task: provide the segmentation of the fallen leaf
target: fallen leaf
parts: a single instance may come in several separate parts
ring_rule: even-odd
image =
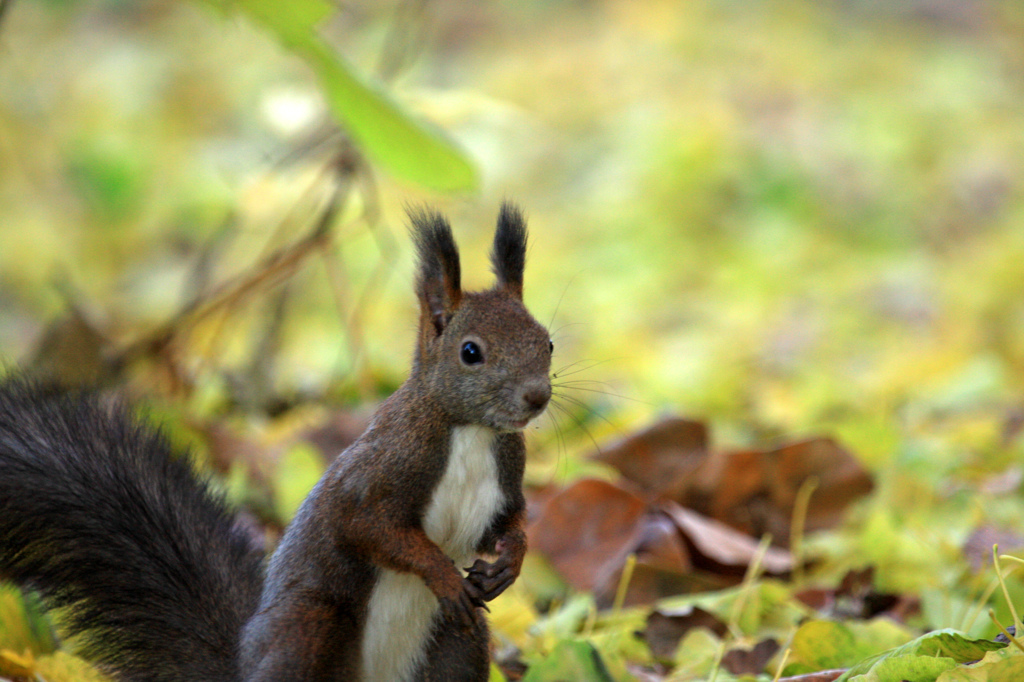
[[[782,546],[788,545],[797,494],[803,485],[812,478],[817,482],[810,498],[805,521],[805,531],[813,531],[833,527],[839,522],[850,503],[868,493],[873,486],[871,477],[850,453],[828,438],[817,438],[789,444],[769,451],[750,450],[730,452],[713,452],[694,473],[692,482],[679,500],[682,504],[756,537],[769,533]]]
[[[874,566],[869,566],[860,570],[850,570],[835,589],[817,588],[808,588],[793,594],[796,599],[817,611],[823,618],[844,620],[849,619],[867,620],[883,614],[898,622],[905,622],[907,618],[920,612],[920,597],[879,592],[874,587]]]
[[[1016,647],[1007,647],[1003,649],[988,652],[980,661],[959,666],[944,672],[937,678],[936,682],[1001,682],[1011,680],[1015,681],[1024,679],[1024,654]]]
[[[583,479],[550,498],[538,518],[529,528],[529,545],[545,554],[554,566],[575,589],[599,593],[615,580],[628,555],[637,545],[643,533],[639,522],[646,512],[646,505],[641,499],[607,482],[594,479]]]
[[[798,493],[812,478],[817,484],[810,498],[805,521],[806,532],[830,528],[840,522],[849,504],[873,489],[872,478],[853,455],[829,438],[816,438],[790,443],[768,450],[710,451],[708,429],[702,422],[671,416],[598,451],[590,458],[610,464],[626,479],[623,485],[647,500],[672,500],[756,537],[771,534],[778,544],[787,547]]]
[[[879,652],[901,645],[912,639],[912,634],[902,627],[883,618],[867,622],[859,621],[840,622],[825,620],[813,620],[803,623],[794,634],[790,647],[790,662],[784,671],[788,674],[802,674],[819,670],[841,668],[856,665]]]
[[[809,531],[833,527],[841,521],[843,514],[850,503],[873,490],[873,482],[870,475],[853,455],[830,438],[817,438],[787,445],[765,454],[773,465],[770,470],[773,475],[771,486],[773,500],[791,516],[796,496],[803,484],[813,476],[816,480],[816,487],[808,508],[805,529]]]
[[[713,614],[723,621],[734,621],[739,632],[752,637],[765,631],[779,632],[792,631],[798,624],[807,620],[808,612],[794,601],[790,588],[779,580],[763,579],[748,586],[736,585],[727,589],[666,597],[657,603],[658,610],[666,614],[685,613],[685,609],[697,606]]]
[[[971,639],[953,630],[946,629],[928,633],[903,645],[866,659],[851,667],[839,680],[843,682],[884,682],[888,680],[907,680],[911,682],[930,682],[946,671],[954,668],[959,664],[979,660],[988,652],[1006,647],[993,641]]]
[[[52,653],[57,649],[58,643],[50,621],[46,616],[38,595],[29,591],[23,591],[10,583],[0,581],[0,651],[7,651],[43,655]]]
[[[708,438],[706,426],[701,422],[675,417],[664,419],[645,429],[602,449],[593,455],[593,459],[612,465],[629,481],[635,484],[647,496],[675,499],[688,484],[687,480],[698,466],[708,457]]]
[[[655,609],[648,615],[645,629],[639,635],[647,644],[656,658],[663,661],[671,661],[681,639],[693,628],[704,627],[719,637],[724,636],[728,629],[725,623],[712,613],[697,606],[690,605],[676,610],[662,609]]]
[[[663,514],[650,510],[645,502],[631,493],[605,481],[584,479],[550,497],[534,522],[527,528],[530,548],[543,553],[551,564],[574,589],[593,593],[600,607],[612,604],[628,555],[635,554],[637,558],[624,603],[628,605],[652,602],[664,595],[693,590],[692,581],[685,578],[692,568],[686,547],[675,525]]]
[[[705,588],[709,586],[695,580],[690,555],[676,526],[664,514],[648,513],[641,518],[636,543],[630,553],[635,554],[637,558],[624,599],[624,605],[650,604],[667,595],[691,592],[696,588]],[[599,599],[599,604],[604,607],[611,603],[621,577],[620,570],[609,583]]]
[[[731,649],[724,654],[721,663],[724,668],[734,675],[751,674],[757,674],[762,672],[770,659],[780,650],[780,645],[776,640],[770,638],[759,641],[754,647],[749,649],[737,648]]]
[[[682,579],[700,569],[704,587],[722,587],[739,582],[757,551],[757,541],[714,520],[706,518],[671,501],[650,505],[630,492],[608,482],[594,479],[583,479],[549,498],[535,521],[528,528],[530,547],[545,554],[554,567],[574,589],[593,592],[600,606],[608,606],[615,595],[627,557],[635,553],[637,561],[625,599],[625,604],[649,603],[663,596],[690,591],[697,586],[694,580]],[[783,574],[792,570],[792,559],[787,551],[769,547],[761,565],[768,574]]]
[[[540,516],[550,499],[561,492],[563,488],[557,484],[551,483],[543,485],[536,485],[524,486],[524,491],[527,503],[527,523],[531,524]]]
[[[670,516],[685,538],[691,553],[691,561],[696,567],[718,573],[729,573],[742,576],[757,553],[759,544],[756,540],[733,529],[721,522],[711,519],[672,502],[661,504],[661,509]],[[777,575],[786,574],[793,569],[792,556],[787,551],[770,546],[763,556],[761,566],[765,573]]]
[[[705,679],[714,667],[721,650],[721,640],[707,629],[697,628],[689,631],[680,642],[674,656],[674,664],[673,677],[680,679]]]
[[[539,663],[531,665],[523,679],[523,682],[560,682],[564,680],[572,680],[576,682],[614,682],[612,677],[596,649],[588,642],[577,640],[563,640],[558,643],[551,652]]]

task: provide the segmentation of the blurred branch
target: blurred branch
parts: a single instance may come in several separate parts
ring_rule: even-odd
[[[392,82],[396,76],[405,71],[422,51],[426,41],[426,35],[424,18],[427,0],[408,0],[398,5],[386,39],[385,39],[377,67],[377,74],[384,83]]]
[[[236,214],[233,212],[227,216],[211,239],[206,241],[199,253],[184,284],[183,300],[188,302],[187,306],[197,306],[211,286],[215,264],[217,260],[227,247],[237,226],[238,220]]]
[[[368,396],[374,391],[370,374],[359,369],[364,353],[363,326],[365,315],[389,276],[399,251],[395,237],[381,225],[378,190],[371,165],[349,135],[334,119],[328,118],[292,146],[274,165],[285,166],[300,163],[323,163],[334,184],[329,203],[310,232],[298,241],[268,253],[244,273],[207,291],[211,260],[217,251],[217,243],[203,254],[191,281],[188,303],[167,321],[115,354],[114,360],[122,367],[142,358],[155,358],[169,370],[172,380],[179,385],[190,383],[179,370],[173,354],[174,344],[198,325],[219,314],[225,314],[254,295],[290,277],[312,253],[319,251],[324,262],[339,314],[345,325],[351,374],[361,393]],[[380,258],[362,291],[354,295],[343,258],[331,255],[330,244],[334,243],[330,229],[353,191],[361,193],[364,208],[362,217],[380,253]],[[381,79],[387,83],[409,67],[425,44],[424,16],[427,0],[407,0],[398,6],[380,55],[377,69]],[[247,377],[264,390],[268,387],[267,349],[275,345],[289,295],[283,291],[255,355]],[[278,232],[286,228],[286,221],[278,226]]]
[[[273,297],[267,317],[257,331],[258,337],[249,362],[241,374],[226,373],[225,378],[231,387],[234,398],[246,411],[260,411],[273,415],[288,405],[276,397],[274,391],[274,375],[283,339],[284,324],[294,290],[293,280],[288,280],[280,287]]]
[[[248,271],[224,283],[205,296],[194,301],[168,321],[151,333],[131,344],[120,353],[118,360],[123,363],[129,363],[141,357],[162,355],[175,339],[215,313],[235,306],[258,291],[277,283],[292,275],[310,254],[325,247],[331,240],[331,227],[340,213],[348,194],[336,187],[327,206],[309,234],[297,242],[276,250]]]
[[[380,294],[392,272],[401,250],[394,236],[378,218],[368,210],[366,221],[367,227],[376,244],[381,257],[370,274],[361,294],[351,312],[349,319],[349,327],[356,333],[361,335],[365,316],[374,298]]]
[[[397,244],[387,231],[382,235],[379,191],[373,174],[353,145],[343,142],[339,150],[337,161],[339,172],[351,171],[357,182],[357,190],[363,198],[362,220],[377,244],[381,257],[372,272],[363,292],[354,305],[350,301],[348,294],[352,288],[340,242],[335,244],[334,253],[325,249],[321,254],[339,317],[345,327],[349,358],[349,374],[353,379],[357,389],[364,399],[371,400],[374,391],[373,378],[366,368],[360,366],[364,357],[365,346],[362,323],[364,314],[372,297],[378,294],[397,256]]]

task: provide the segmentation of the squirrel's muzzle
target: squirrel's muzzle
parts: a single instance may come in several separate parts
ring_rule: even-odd
[[[549,381],[545,379],[535,379],[524,383],[520,390],[520,400],[523,410],[532,418],[540,414],[546,406],[551,396],[551,386]]]

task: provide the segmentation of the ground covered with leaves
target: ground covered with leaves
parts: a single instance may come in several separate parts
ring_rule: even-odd
[[[263,3],[0,0],[0,361],[129,394],[216,478],[269,549],[325,465],[365,426],[374,406],[404,379],[411,353],[415,314],[403,206],[426,201],[451,214],[469,286],[484,286],[492,216],[505,196],[525,206],[532,230],[524,296],[555,339],[555,397],[547,415],[529,430],[530,555],[518,583],[491,606],[496,680],[729,680],[998,681],[1023,679],[1024,650],[1007,636],[1024,605],[1018,558],[1024,548],[1024,10],[1019,2],[930,0],[748,3],[608,0],[594,3],[322,2]],[[42,617],[31,595],[0,587],[0,679],[100,680],[59,635],[60,614]]]

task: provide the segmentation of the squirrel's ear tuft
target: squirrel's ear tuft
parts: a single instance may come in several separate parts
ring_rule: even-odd
[[[512,203],[506,202],[501,205],[491,256],[492,268],[498,280],[498,286],[505,289],[516,298],[522,298],[527,239],[527,229],[525,219],[520,209]]]
[[[460,264],[458,250],[447,219],[439,213],[413,209],[408,212],[412,224],[411,233],[416,245],[418,256],[417,292],[423,314],[429,319],[438,335],[442,332],[461,300]]]

